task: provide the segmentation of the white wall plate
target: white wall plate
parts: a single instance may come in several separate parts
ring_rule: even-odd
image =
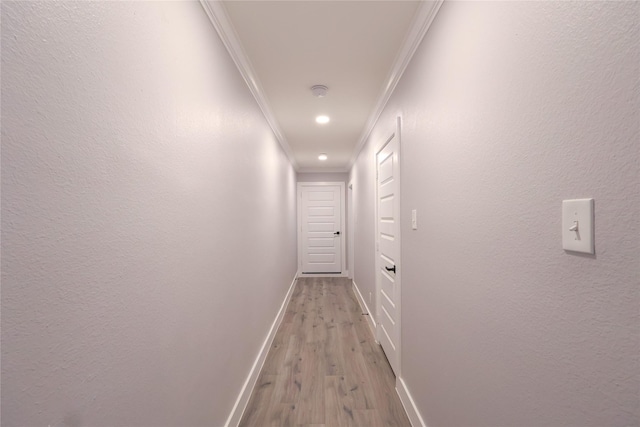
[[[570,251],[593,254],[595,253],[594,242],[594,199],[584,199],[564,200],[562,203],[562,240],[564,249]]]

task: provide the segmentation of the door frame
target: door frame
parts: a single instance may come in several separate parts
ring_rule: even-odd
[[[397,311],[397,326],[398,330],[397,339],[397,372],[394,372],[396,378],[401,378],[402,332],[401,298],[402,294],[401,231],[401,123],[401,117],[397,116],[393,126],[389,126],[388,131],[383,134],[388,136],[380,143],[375,146],[373,157],[375,175],[374,184],[374,193],[375,197],[374,210],[375,217],[374,220],[375,265],[375,285],[376,297],[375,301],[376,325],[376,331],[375,338],[377,343],[380,344],[380,336],[383,332],[380,326],[381,306],[381,287],[379,271],[382,267],[380,263],[379,248],[378,211],[378,155],[383,148],[396,136],[398,148],[397,153],[398,157],[397,172],[397,199],[393,208],[397,213],[397,220],[398,224],[397,231],[398,252],[395,261],[396,268],[395,279],[397,286],[397,299],[396,303]],[[394,170],[394,179],[396,179],[396,174]]]
[[[297,277],[348,277],[348,272],[346,269],[346,249],[345,206],[346,202],[345,193],[345,182],[297,182],[297,226],[298,258],[298,266]],[[316,274],[302,274],[302,251],[303,247],[302,224],[302,191],[303,187],[320,187],[324,186],[340,186],[340,198],[341,202],[340,217],[341,239],[341,274],[333,274],[329,273],[325,274],[320,273]]]
[[[354,279],[355,273],[355,209],[353,185],[353,181],[350,180],[347,187],[347,228],[348,236],[347,240],[348,262],[347,269],[349,278]]]

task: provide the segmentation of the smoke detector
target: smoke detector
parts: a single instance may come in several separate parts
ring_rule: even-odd
[[[321,98],[326,96],[328,89],[328,87],[324,85],[315,85],[311,87],[312,94],[316,97]]]

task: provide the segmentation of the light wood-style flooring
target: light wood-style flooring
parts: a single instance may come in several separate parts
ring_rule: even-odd
[[[374,338],[351,288],[351,280],[344,278],[300,278],[297,282],[286,312],[268,355],[240,424],[241,427],[286,426],[323,426],[327,427],[342,426],[380,427],[385,426],[411,426],[395,390],[395,378],[379,345],[375,343]]]

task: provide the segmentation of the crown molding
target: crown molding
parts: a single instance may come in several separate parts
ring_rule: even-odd
[[[379,96],[375,108],[370,115],[363,132],[354,150],[348,165],[349,170],[352,168],[360,152],[365,144],[397,85],[421,42],[426,34],[439,10],[444,0],[427,1],[423,0],[408,32],[402,47],[398,53],[385,84]]]
[[[230,55],[256,101],[274,134],[295,170],[298,171],[299,167],[296,161],[292,150],[279,126],[274,114],[267,100],[262,87],[252,65],[241,44],[238,36],[230,20],[221,0],[200,0],[201,5]]]

